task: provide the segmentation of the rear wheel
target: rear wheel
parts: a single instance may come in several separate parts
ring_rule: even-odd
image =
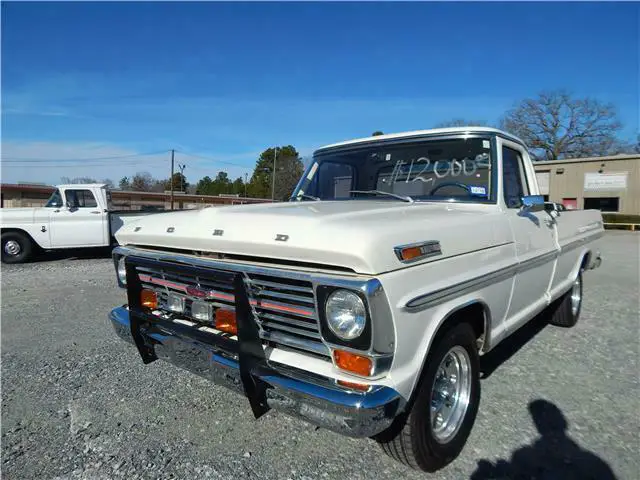
[[[391,428],[376,437],[383,450],[393,458],[415,469],[427,471],[435,471],[445,466],[458,456],[465,444],[476,417],[480,399],[479,362],[474,331],[470,325],[463,323],[454,327],[443,335],[428,357],[415,400],[408,413],[396,419]]]
[[[561,297],[551,308],[552,309],[549,322],[552,325],[567,328],[575,326],[579,318],[581,310],[583,288],[582,281],[582,271],[580,271],[577,276],[570,290]]]
[[[2,233],[1,239],[2,247],[2,261],[9,264],[16,263],[21,263],[27,261],[32,256],[33,247],[31,239],[23,233],[15,231],[17,232],[10,232]]]

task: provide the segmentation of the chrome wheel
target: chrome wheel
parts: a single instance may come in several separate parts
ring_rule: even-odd
[[[577,315],[580,308],[582,295],[581,282],[581,275],[579,275],[574,282],[571,293],[571,312],[574,317]]]
[[[432,389],[431,404],[431,427],[434,438],[440,443],[446,443],[457,433],[464,419],[469,403],[471,391],[472,375],[470,358],[468,352],[462,346],[455,346],[447,352],[438,368]]]
[[[22,250],[20,245],[18,241],[13,240],[9,240],[5,243],[4,248],[4,250],[7,255],[15,256],[20,254],[21,250]]]

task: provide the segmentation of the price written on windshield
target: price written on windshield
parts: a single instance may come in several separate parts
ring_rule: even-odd
[[[488,154],[478,154],[475,159],[465,158],[461,160],[456,159],[448,160],[437,160],[434,162],[430,159],[426,157],[422,157],[406,162],[402,160],[397,160],[391,175],[392,182],[398,182],[400,176],[406,174],[405,183],[420,181],[425,183],[434,182],[436,178],[440,179],[448,177],[472,176],[476,174],[478,168],[488,167]]]

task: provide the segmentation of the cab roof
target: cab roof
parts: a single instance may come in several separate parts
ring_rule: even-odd
[[[94,188],[99,188],[106,187],[107,184],[103,183],[88,183],[84,184],[82,183],[78,183],[76,184],[65,184],[57,185],[56,188],[71,189]]]
[[[465,126],[463,127],[453,127],[433,129],[411,131],[366,137],[335,143],[321,147],[317,151],[334,148],[361,144],[382,142],[386,140],[395,140],[409,138],[417,138],[452,134],[479,133],[496,134],[521,144],[525,147],[525,143],[517,137],[502,130],[496,128],[480,126]]]

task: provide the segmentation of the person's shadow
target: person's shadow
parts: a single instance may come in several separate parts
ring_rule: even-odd
[[[567,436],[568,423],[563,414],[557,406],[550,402],[542,399],[536,399],[529,404],[529,411],[540,436],[533,444],[522,447],[514,452],[509,461],[501,459],[494,463],[485,459],[479,461],[477,468],[471,476],[470,480],[525,479],[548,480],[615,480],[615,476],[609,465],[603,460],[593,453],[580,447],[574,440]]]

